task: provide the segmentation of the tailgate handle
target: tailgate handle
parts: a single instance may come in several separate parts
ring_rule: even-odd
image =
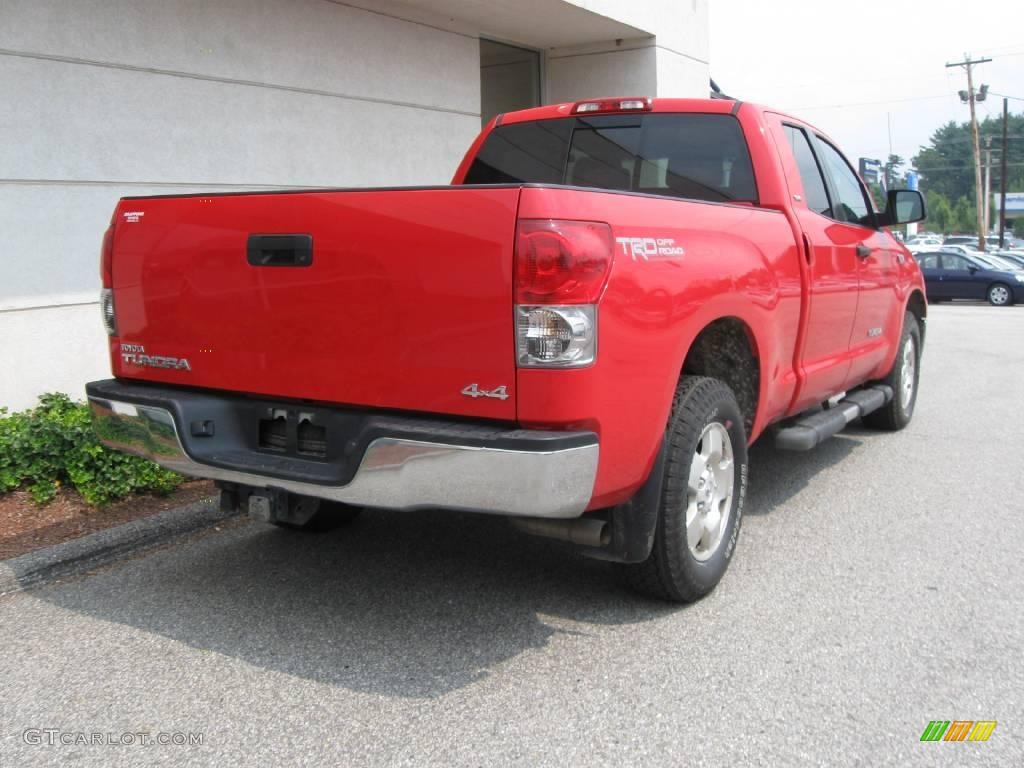
[[[307,234],[250,234],[247,243],[247,261],[251,266],[272,267],[303,267],[312,265],[313,253],[313,245],[312,236]]]

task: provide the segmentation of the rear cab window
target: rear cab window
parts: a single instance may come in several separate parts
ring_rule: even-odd
[[[601,115],[533,121],[499,126],[489,134],[467,173],[463,184],[528,183],[559,184],[646,193],[715,202],[758,203],[757,189],[749,151],[738,120],[732,115],[689,113],[646,113]]]

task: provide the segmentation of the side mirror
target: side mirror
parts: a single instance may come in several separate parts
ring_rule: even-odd
[[[968,265],[968,270],[971,275],[973,275],[979,271],[978,267],[974,265]]]
[[[883,227],[916,222],[924,220],[926,216],[924,199],[920,192],[915,190],[889,190],[887,197],[887,206],[885,212],[878,215],[879,225]]]

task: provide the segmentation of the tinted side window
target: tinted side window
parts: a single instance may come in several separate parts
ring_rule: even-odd
[[[464,184],[526,183],[563,183],[563,173],[573,120],[556,119],[514,124],[499,127],[490,134],[478,153],[467,174]]]
[[[939,268],[938,258],[938,254],[929,254],[918,258],[919,266],[923,269],[935,269]]]
[[[872,225],[872,218],[869,210],[867,198],[853,170],[836,148],[819,137],[818,145],[824,163],[833,182],[837,199],[833,208],[834,218],[840,221],[868,226]]]
[[[950,254],[946,254],[942,256],[942,264],[944,269],[955,271],[968,271],[969,262],[962,256]]]
[[[808,208],[817,213],[832,217],[831,207],[822,174],[812,150],[808,139],[803,130],[785,124],[784,127],[801,179]]]

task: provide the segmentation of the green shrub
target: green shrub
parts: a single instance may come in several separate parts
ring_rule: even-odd
[[[98,441],[87,405],[72,401],[66,394],[41,395],[39,405],[31,410],[10,414],[0,407],[0,494],[26,485],[35,502],[42,504],[52,499],[61,485],[72,485],[88,504],[101,505],[138,491],[169,494],[182,482],[182,477],[147,460],[109,450]]]

